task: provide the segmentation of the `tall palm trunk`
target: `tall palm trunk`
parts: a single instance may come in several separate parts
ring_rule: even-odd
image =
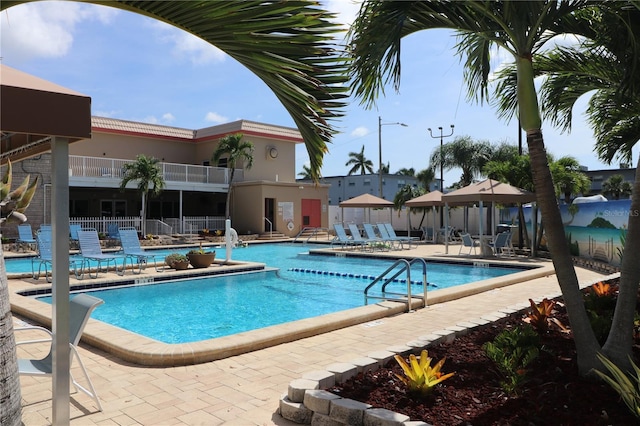
[[[0,246],[0,425],[16,426],[21,424],[21,396],[19,375],[18,370],[16,348],[13,327],[12,317],[10,308],[8,284],[3,251],[1,244]]]
[[[638,288],[640,281],[640,262],[638,262],[637,253],[640,253],[640,173],[636,172],[629,213],[627,235],[624,248],[625,254],[622,258],[619,291],[619,295],[613,319],[611,330],[603,347],[603,351],[608,358],[625,370],[630,370],[629,358],[632,354],[632,344],[633,322],[637,300]],[[640,160],[638,166],[636,170],[640,170]]]
[[[232,185],[235,173],[235,169],[236,168],[232,167],[230,169],[229,182],[227,195],[226,200],[226,206],[225,217],[226,219],[230,219],[230,207],[231,197]]]
[[[566,240],[560,212],[556,198],[550,171],[548,166],[547,157],[541,130],[527,131],[527,142],[529,149],[533,179],[536,190],[537,202],[547,230],[547,242],[559,284],[561,288],[572,329],[577,351],[577,361],[579,370],[582,375],[587,375],[591,370],[599,365],[596,356],[599,346],[589,321],[568,245]]]

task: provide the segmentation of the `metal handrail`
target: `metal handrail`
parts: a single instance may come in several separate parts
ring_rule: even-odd
[[[272,238],[273,226],[272,222],[266,217],[264,217],[264,221],[265,220],[269,223],[270,231],[269,230],[270,234],[270,238]]]
[[[405,296],[408,304],[408,310],[412,311],[411,277],[411,266],[416,263],[420,263],[422,265],[423,275],[423,294],[422,298],[426,308],[427,304],[427,268],[426,261],[421,258],[415,258],[410,261],[403,259],[399,259],[395,262],[381,274],[370,284],[364,289],[365,301],[366,306],[369,298],[376,299],[399,301],[403,301],[406,299],[392,298],[386,297],[386,294]],[[405,271],[406,271],[407,293],[405,294],[389,292],[388,294],[385,290],[388,284]],[[383,296],[372,296],[368,295],[368,291],[376,284],[381,281],[384,279],[381,289]],[[403,265],[393,276],[386,278],[387,274],[393,271],[398,265]]]
[[[329,235],[329,229],[325,227],[304,227],[296,236],[292,242],[296,243],[299,237],[304,233],[309,230],[314,231],[308,237],[305,242],[305,244],[309,242],[314,236],[317,237],[318,232],[322,231],[326,231],[328,236]],[[329,239],[328,237],[326,238]]]

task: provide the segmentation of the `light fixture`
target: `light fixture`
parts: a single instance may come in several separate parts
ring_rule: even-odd
[[[272,159],[276,159],[278,156],[278,149],[272,146],[268,146],[270,147],[267,147],[267,153],[268,157]]]

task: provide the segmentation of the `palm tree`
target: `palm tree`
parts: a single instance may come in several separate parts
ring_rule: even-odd
[[[285,2],[278,0],[226,0],[208,1],[144,2],[134,3],[127,1],[113,0],[108,2],[108,6],[140,14],[170,24],[196,36],[215,46],[245,66],[265,83],[273,92],[291,116],[302,136],[310,159],[310,166],[314,180],[318,179],[327,145],[337,130],[332,127],[331,122],[342,117],[346,99],[349,95],[347,68],[349,61],[335,43],[335,38],[344,32],[344,27],[335,20],[336,15],[325,10],[314,0],[304,0]],[[31,0],[7,0],[0,2],[1,11]],[[88,0],[89,3],[104,4],[104,0]]]
[[[126,163],[123,167],[123,176],[120,184],[120,188],[123,192],[130,181],[137,181],[137,190],[141,193],[142,201],[142,234],[146,236],[146,223],[149,200],[149,195],[156,196],[160,194],[165,187],[165,183],[159,163],[158,159],[140,154],[133,163]]]
[[[437,168],[441,166],[446,170],[457,168],[463,169],[459,184],[463,187],[471,184],[476,177],[482,173],[482,169],[486,163],[491,158],[492,152],[492,146],[487,142],[475,142],[468,136],[458,136],[451,142],[445,144],[440,148],[435,149],[431,157],[431,164],[433,168]]]
[[[435,178],[435,170],[432,168],[428,168],[422,170],[415,175],[420,184],[424,189],[425,191],[429,192],[431,184]]]
[[[580,372],[585,375],[600,365],[596,355],[600,348],[589,322],[566,239],[549,167],[541,127],[541,119],[534,79],[533,59],[551,38],[566,33],[578,33],[586,21],[579,14],[590,11],[589,19],[607,6],[582,0],[553,1],[496,1],[436,2],[369,0],[363,4],[349,32],[347,43],[351,46],[353,59],[351,71],[353,94],[371,107],[387,80],[392,79],[397,91],[400,83],[400,44],[403,37],[421,30],[443,28],[458,31],[457,53],[465,60],[465,78],[470,98],[482,102],[487,98],[491,64],[491,48],[499,48],[513,58],[516,68],[516,87],[518,114],[521,126],[525,130],[538,203],[547,231],[547,240],[555,269],[568,310],[577,350],[577,360]],[[630,346],[625,354],[630,353]]]
[[[228,135],[222,138],[213,153],[211,159],[211,164],[218,164],[219,160],[223,158],[227,158],[227,166],[229,170],[229,178],[228,182],[229,188],[227,193],[226,204],[225,217],[230,219],[230,204],[232,188],[236,168],[243,165],[246,170],[250,169],[253,164],[253,155],[254,147],[253,143],[243,140],[243,134],[239,133],[238,134]]]
[[[359,171],[362,176],[367,173],[373,173],[373,164],[371,160],[367,159],[364,155],[364,144],[360,152],[349,152],[349,160],[345,164],[345,166],[352,166],[348,173],[349,176],[356,173]]]
[[[564,195],[564,200],[566,204],[570,204],[572,194],[584,194],[590,189],[591,183],[590,179],[580,169],[580,164],[574,157],[568,156],[564,156],[552,162],[550,166],[556,192],[557,196]]]
[[[305,165],[303,165],[302,168],[302,172],[298,173],[298,176],[303,180],[313,180],[313,174],[309,166]]]
[[[393,204],[394,202],[394,209],[398,211],[398,216],[400,215],[400,211],[407,201],[417,197],[425,193],[420,188],[413,186],[409,184],[404,184],[394,196]],[[407,214],[409,219],[409,229],[412,229],[410,220],[411,218],[409,214]],[[422,207],[423,213],[423,219],[426,210]]]
[[[411,177],[415,177],[416,173],[414,168],[412,167],[410,168],[403,168],[399,169],[396,173],[396,175],[407,176]]]
[[[632,192],[632,186],[629,182],[625,181],[623,175],[617,174],[608,178],[602,185],[602,189],[603,193],[611,195],[617,201],[621,196],[625,197],[629,196]]]
[[[0,377],[2,381],[0,388],[0,401],[2,401],[2,409],[0,409],[0,424],[11,426],[21,425],[21,392],[16,347],[13,331],[13,322],[9,298],[8,281],[5,266],[2,244],[0,244],[0,296],[0,346]],[[0,183],[0,227],[7,222],[15,222],[20,223],[25,222],[27,218],[24,213],[31,201],[36,190],[38,181],[37,177],[30,185],[30,179],[28,175],[19,187],[11,192],[12,178],[12,169],[11,162],[8,162],[2,179]]]

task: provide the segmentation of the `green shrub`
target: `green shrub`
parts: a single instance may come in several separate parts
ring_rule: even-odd
[[[602,378],[607,383],[618,393],[631,412],[635,417],[640,419],[640,369],[632,360],[631,362],[635,375],[631,374],[627,375],[616,365],[603,355],[599,353],[597,356],[611,375],[610,376],[598,370],[594,370],[596,374]]]
[[[484,344],[483,348],[488,357],[495,363],[500,373],[504,378],[500,383],[503,390],[510,395],[517,395],[519,389],[528,380],[526,367],[539,355],[540,337],[536,331],[529,324],[524,326],[504,331],[497,335],[493,341]]]

